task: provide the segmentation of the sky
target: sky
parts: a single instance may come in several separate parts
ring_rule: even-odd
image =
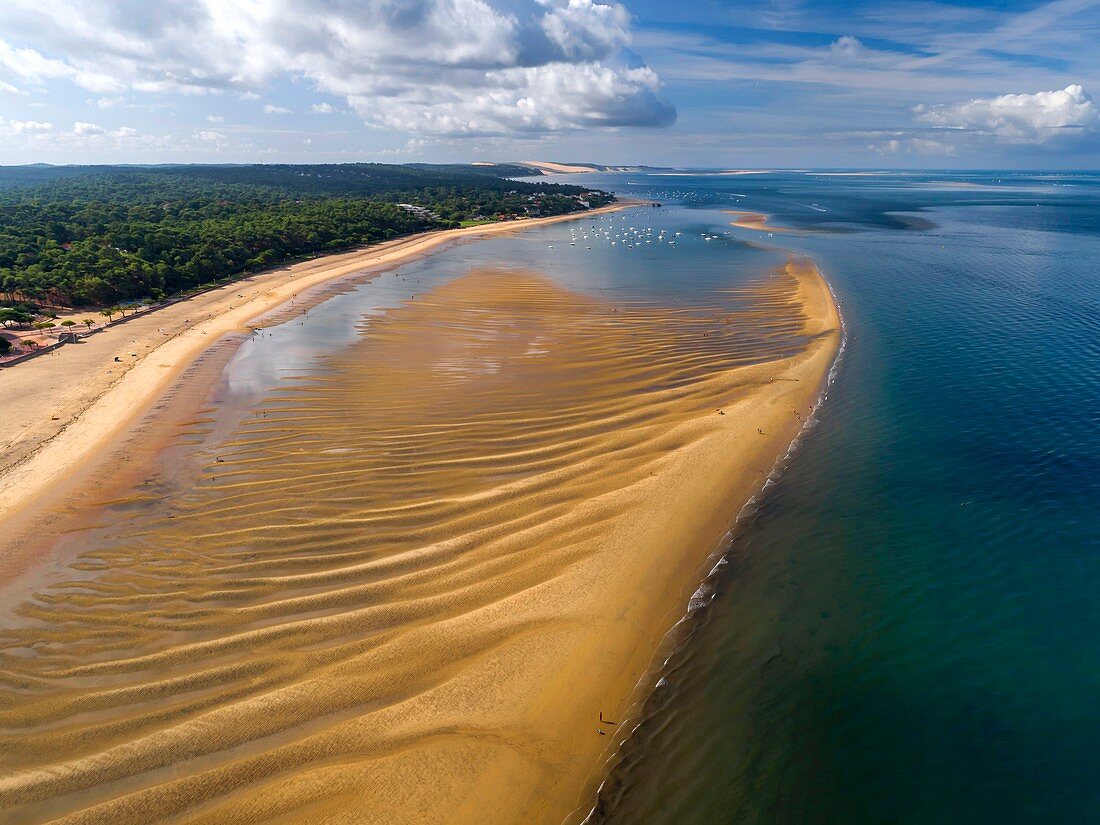
[[[0,163],[167,163],[454,162],[540,160],[709,168],[953,168],[1100,169],[1100,108],[1090,93],[1100,94],[1100,0],[936,2],[932,0],[400,0],[0,0]]]

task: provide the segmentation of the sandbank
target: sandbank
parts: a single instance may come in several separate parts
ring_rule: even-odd
[[[621,201],[608,207],[573,214],[418,234],[348,252],[316,258],[251,276],[145,315],[28,362],[0,370],[0,521],[8,519],[77,469],[88,458],[106,446],[141,415],[189,363],[223,336],[264,322],[263,316],[283,305],[303,299],[307,291],[362,272],[411,260],[444,245],[638,206],[640,201]],[[22,568],[15,558],[19,547],[6,543],[0,546],[0,560],[8,576]]]
[[[777,233],[797,233],[807,231],[788,227],[775,226],[769,223],[770,216],[764,213],[738,210],[723,210],[728,214],[740,216],[730,224],[741,228]]]
[[[737,511],[761,486],[816,402],[839,345],[839,318],[828,287],[811,262],[793,258],[782,271],[689,308],[613,301],[567,291],[540,273],[484,270],[456,279],[387,312],[316,374],[291,381],[225,441],[193,485],[159,508],[147,492],[134,492],[135,509],[91,543],[78,578],[35,599],[32,625],[5,631],[7,648],[36,654],[6,658],[0,690],[0,803],[11,822],[153,822],[558,823],[583,819],[606,762],[629,726],[628,711],[649,689],[655,650],[680,615]],[[250,317],[243,311],[201,322],[226,330]]]

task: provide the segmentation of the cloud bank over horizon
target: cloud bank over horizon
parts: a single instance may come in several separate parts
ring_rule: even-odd
[[[210,161],[507,160],[520,157],[686,166],[861,166],[881,164],[1100,164],[1100,112],[1088,93],[1100,85],[1100,0],[761,0],[751,8],[724,0],[672,5],[663,0],[53,0],[3,0],[0,11],[0,162]]]
[[[1072,84],[1061,90],[1043,91],[1031,94],[1007,94],[987,99],[975,99],[951,105],[918,106],[915,110],[918,120],[943,128],[970,130],[982,134],[992,135],[1004,141],[1016,143],[1042,143],[1095,127],[1100,119],[1100,111],[1080,84]]]

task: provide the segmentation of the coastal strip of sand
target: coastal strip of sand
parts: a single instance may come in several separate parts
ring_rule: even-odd
[[[53,583],[17,614],[31,620],[4,628],[0,696],[0,807],[10,822],[277,822],[556,823],[581,820],[640,695],[649,691],[655,652],[685,607],[741,505],[759,491],[816,403],[841,341],[839,318],[826,282],[810,261],[796,258],[770,276],[715,292],[710,303],[677,306],[576,294],[537,272],[479,270],[446,283],[374,318],[359,340],[312,374],[291,378],[224,439],[193,482],[164,502],[146,491],[112,504],[119,516],[91,535],[70,579]]]
[[[407,261],[445,245],[563,221],[585,219],[593,215],[640,205],[641,201],[621,201],[607,207],[580,213],[417,234],[353,251],[316,258],[251,276],[153,312],[27,363],[0,370],[0,520],[5,520],[38,498],[131,424],[198,355],[224,335],[263,323],[262,316],[320,286],[368,270]],[[0,560],[9,576],[21,567],[13,557],[20,545],[0,544]]]
[[[778,233],[793,233],[807,231],[788,227],[775,226],[769,223],[770,216],[764,213],[738,210],[723,210],[728,214],[739,216],[730,224],[741,228]]]

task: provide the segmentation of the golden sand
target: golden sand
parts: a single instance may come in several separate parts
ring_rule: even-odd
[[[20,514],[20,524],[41,527],[37,513],[19,512],[35,506],[46,494],[56,497],[64,483],[91,459],[99,459],[199,355],[225,334],[243,330],[284,304],[300,302],[312,291],[371,268],[404,262],[447,244],[519,231],[532,226],[580,219],[637,205],[637,201],[622,201],[607,207],[580,213],[419,234],[341,254],[330,255],[279,268],[235,282],[117,326],[36,360],[0,370],[0,515],[11,537],[10,519]],[[30,560],[22,542],[0,542],[0,582],[22,571]]]
[[[783,233],[787,233],[803,231],[788,227],[775,226],[768,223],[770,215],[750,211],[732,210],[725,210],[727,214],[739,216],[731,225],[747,229]]]
[[[571,293],[535,272],[481,271],[453,281],[374,319],[360,340],[310,376],[293,378],[232,433],[188,490],[159,503],[155,492],[141,489],[112,507],[128,517],[88,535],[68,580],[40,591],[18,610],[22,620],[0,638],[0,808],[6,822],[123,823],[175,822],[558,823],[585,807],[621,728],[600,723],[600,714],[621,722],[665,632],[682,614],[707,556],[795,434],[838,349],[838,318],[826,285],[811,264],[795,261],[767,280],[715,294],[706,306],[680,307],[610,301]]]
[[[726,209],[726,215],[737,215],[738,219],[732,222],[728,226],[744,229],[754,229],[760,232],[792,232],[805,233],[815,231],[811,229],[795,229],[791,227],[778,227],[768,222],[772,217],[761,212],[747,212],[736,209]]]
[[[567,174],[590,173],[597,170],[591,167],[558,163],[545,161],[522,161],[519,165],[526,166],[548,174]]]

